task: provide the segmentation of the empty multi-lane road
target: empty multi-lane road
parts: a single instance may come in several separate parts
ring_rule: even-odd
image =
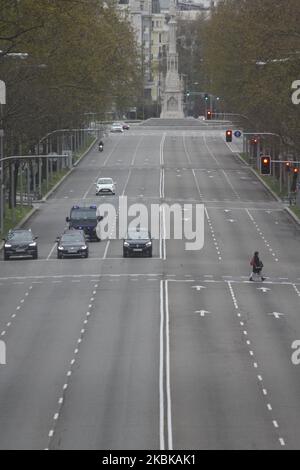
[[[7,364],[0,367],[0,449],[295,449],[300,447],[300,366],[292,363],[292,343],[300,338],[300,228],[291,220],[281,204],[275,201],[225,140],[222,126],[187,119],[180,121],[151,120],[121,135],[110,135],[101,154],[94,147],[59,188],[26,224],[39,238],[39,260],[0,261],[0,338],[7,346]],[[199,251],[185,251],[185,240],[154,240],[153,258],[122,258],[122,240],[113,239],[90,244],[90,258],[56,260],[55,239],[64,230],[66,217],[72,205],[111,202],[118,208],[118,196],[128,196],[128,204],[140,202],[149,206],[153,203],[205,204],[204,248]],[[249,260],[255,250],[259,250],[265,266],[266,282],[248,282],[250,270]],[[96,197],[94,183],[98,176],[112,177],[117,185],[116,196]],[[191,217],[187,209],[185,218]]]

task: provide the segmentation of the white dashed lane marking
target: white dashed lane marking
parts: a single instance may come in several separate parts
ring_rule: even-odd
[[[236,310],[240,310],[238,304],[232,285],[232,281],[227,281],[227,283],[234,306]],[[261,373],[257,373],[256,376],[258,380],[258,384],[261,388],[262,393],[265,398],[268,394],[266,387],[265,389],[263,376]],[[247,330],[243,329],[242,331],[244,336],[246,337],[246,344],[248,348],[249,354],[252,359],[255,355],[254,351],[252,346],[250,350],[251,341],[248,338],[248,334]],[[273,427],[279,430],[279,425],[277,420],[272,417],[272,421]],[[280,435],[277,440],[281,446],[285,446],[285,441]],[[266,406],[269,411],[273,411],[272,406],[268,399]],[[258,368],[258,364],[256,361],[252,363],[254,368],[257,370]],[[239,323],[242,328],[244,327],[244,321],[239,321]],[[242,315],[239,311],[236,316],[240,319]]]
[[[265,237],[259,226],[256,222],[254,218],[248,209],[246,209],[246,211],[250,219],[253,223],[258,233],[262,239],[268,249],[268,250],[273,257],[276,262],[280,261],[279,260],[279,257],[272,248],[269,242]]]
[[[48,437],[49,439],[47,448],[45,450],[49,449],[51,445],[52,439],[55,433],[56,426],[58,421],[65,398],[65,393],[69,386],[69,381],[73,371],[74,365],[75,367],[77,357],[80,350],[80,346],[83,340],[84,336],[86,332],[86,327],[88,323],[93,307],[94,297],[91,297],[89,301],[89,305],[83,320],[83,324],[85,327],[82,327],[80,331],[79,337],[76,342],[77,346],[74,350],[74,357],[70,361],[70,366],[66,373],[65,383],[62,387],[62,392],[57,402],[58,407],[56,412],[54,413],[51,428],[48,433]],[[99,286],[97,279],[97,283],[93,285],[93,296],[97,294],[97,290]]]
[[[25,299],[27,299],[32,290],[32,285],[30,285],[28,289],[25,293],[24,296],[25,298],[20,300],[19,305],[18,304],[15,311],[19,313],[23,307],[25,302]],[[6,324],[6,329],[3,329],[0,334],[0,336],[4,336],[7,334],[7,330],[12,326],[12,322],[17,316],[15,312],[12,312],[10,316],[11,321],[8,321]]]
[[[222,259],[220,249],[217,241],[215,235],[211,220],[208,213],[207,208],[205,208],[205,213],[209,227],[213,241],[218,257],[219,261],[223,260]]]

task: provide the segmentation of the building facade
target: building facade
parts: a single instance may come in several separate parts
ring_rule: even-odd
[[[162,99],[164,78],[167,72],[167,61],[170,20],[170,5],[174,3],[174,7],[178,16],[193,19],[200,13],[209,10],[218,0],[186,0],[119,0],[118,8],[122,13],[127,15],[132,25],[136,35],[137,43],[140,48],[144,81],[143,97],[145,102],[156,104],[158,115]]]

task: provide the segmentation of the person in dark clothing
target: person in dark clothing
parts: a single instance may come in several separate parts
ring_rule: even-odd
[[[252,272],[249,279],[251,281],[253,281],[253,275],[257,275],[261,277],[261,281],[265,281],[265,277],[263,277],[261,271],[262,273],[263,264],[259,257],[259,252],[257,251],[255,251],[250,263],[250,264],[252,267]]]

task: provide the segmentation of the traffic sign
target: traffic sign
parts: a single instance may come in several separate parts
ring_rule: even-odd
[[[241,137],[242,133],[240,130],[236,130],[234,133],[234,136],[238,138]]]

